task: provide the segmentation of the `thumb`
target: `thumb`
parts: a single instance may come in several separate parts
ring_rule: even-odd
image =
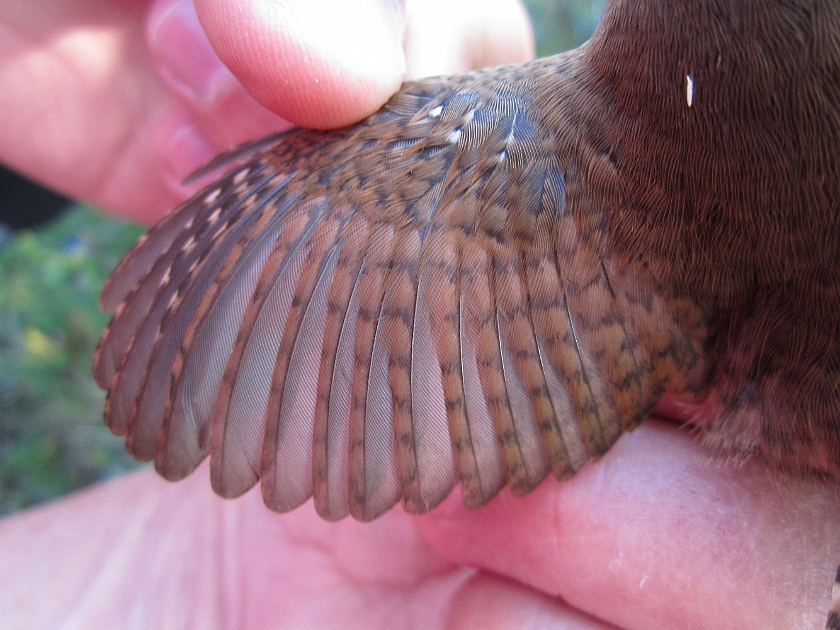
[[[403,44],[405,25],[402,4],[388,0],[283,0],[195,0],[196,11],[211,43],[223,61],[261,104],[296,124],[316,128],[338,127],[350,124],[375,111],[397,90],[403,79],[406,65]]]

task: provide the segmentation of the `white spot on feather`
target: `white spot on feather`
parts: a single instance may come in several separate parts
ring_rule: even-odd
[[[689,108],[692,107],[693,102],[694,90],[694,81],[692,75],[688,74],[686,77],[686,101]]]
[[[194,237],[190,236],[190,237],[184,244],[182,250],[184,255],[190,253],[193,248],[197,245],[196,241]]]
[[[210,204],[214,203],[221,193],[221,188],[217,187],[205,197],[204,201],[206,205],[210,205]]]
[[[165,271],[160,280],[158,286],[163,288],[170,281],[172,269],[170,265]]]

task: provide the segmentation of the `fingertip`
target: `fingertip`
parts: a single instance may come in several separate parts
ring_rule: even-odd
[[[196,0],[196,10],[210,41],[221,58],[254,97],[265,106],[294,123],[313,128],[333,128],[351,124],[374,112],[399,88],[405,73],[405,57],[403,51],[404,18],[399,4],[374,0],[350,3],[331,0],[292,0],[282,3],[254,0],[247,2]]]

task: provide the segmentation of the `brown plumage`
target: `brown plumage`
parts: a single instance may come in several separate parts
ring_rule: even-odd
[[[238,496],[261,480],[266,505],[288,511],[312,497],[324,518],[373,519],[401,499],[409,512],[433,508],[460,482],[467,506],[484,505],[506,482],[516,494],[528,493],[550,472],[565,479],[640,422],[664,395],[699,406],[694,422],[714,446],[733,454],[759,453],[774,469],[840,480],[840,4],[826,0],[616,0],[609,3],[594,37],[578,50],[530,63],[408,83],[379,112],[355,126],[331,132],[293,130],[245,146],[211,164],[242,163],[159,222],[123,260],[102,292],[102,308],[117,310],[93,361],[97,381],[108,390],[106,420],[137,458],[148,460],[168,479],[183,478],[210,454],[213,488],[224,497]]]

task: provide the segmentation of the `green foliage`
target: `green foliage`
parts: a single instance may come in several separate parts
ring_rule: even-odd
[[[121,439],[113,437],[100,419],[104,396],[92,379],[90,365],[93,349],[108,317],[97,310],[96,299],[106,277],[124,251],[142,234],[142,228],[110,219],[87,207],[78,206],[52,225],[38,230],[0,236],[0,515],[51,498],[133,467],[135,463],[124,451]]]
[[[578,46],[588,39],[598,22],[606,0],[524,0],[532,21],[538,56],[544,56]]]

